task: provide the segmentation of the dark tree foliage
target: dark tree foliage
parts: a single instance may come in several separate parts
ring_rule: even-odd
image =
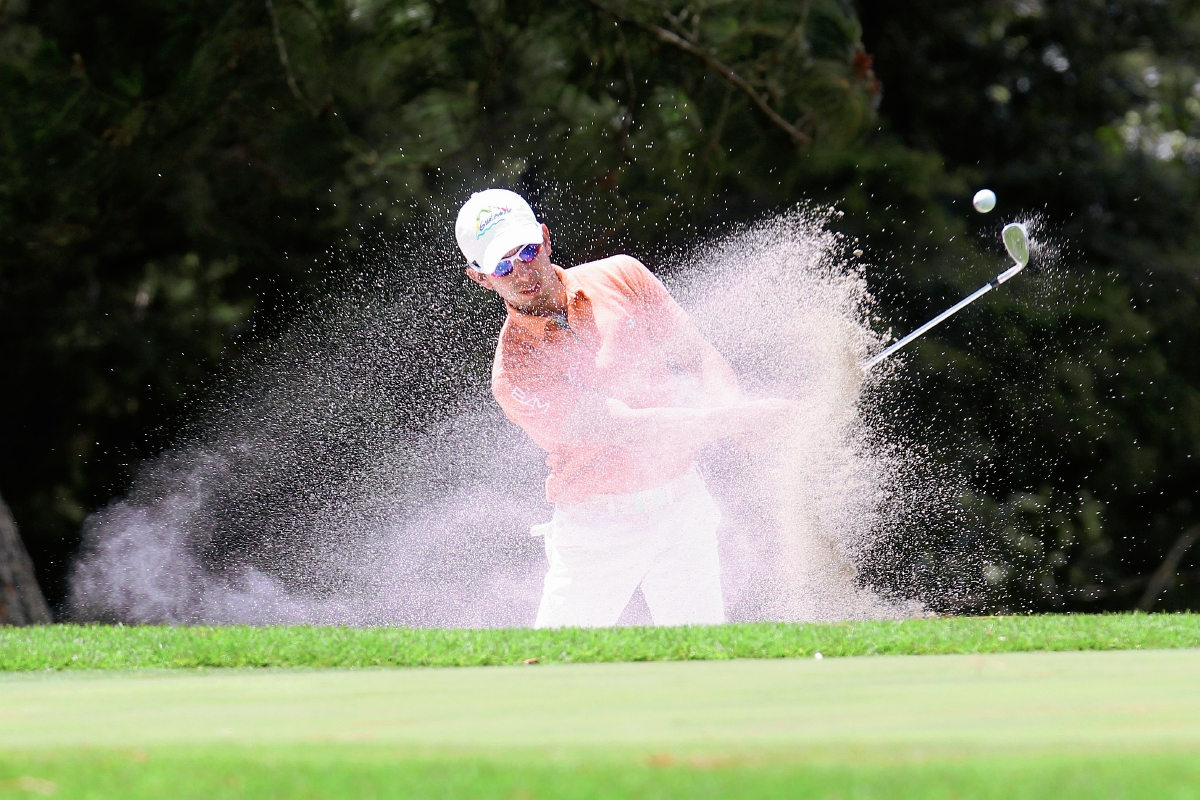
[[[757,0],[505,2],[498,0],[136,0],[126,3],[0,0],[0,480],[51,598],[57,598],[82,517],[124,489],[135,463],[170,443],[224,360],[250,349],[343,262],[327,255],[385,237],[449,236],[451,216],[466,192],[492,184],[521,188],[546,212],[568,261],[625,248],[651,261],[673,243],[804,200],[839,203],[846,232],[860,237],[882,305],[880,324],[903,332],[995,274],[998,219],[1038,213],[1043,238],[1061,249],[1020,287],[996,295],[912,349],[906,401],[894,400],[900,424],[970,475],[994,593],[959,608],[1127,608],[1147,597],[1170,607],[1195,606],[1195,559],[1181,536],[1197,522],[1195,453],[1200,452],[1200,376],[1197,369],[1197,134],[1196,9],[1185,2],[873,2]],[[928,530],[908,540],[918,583],[958,568],[946,555],[962,545],[962,530]],[[987,218],[969,211],[970,192],[985,183],[998,191],[1002,206]],[[436,261],[410,278],[417,285],[440,286],[437,271],[460,266]]]
[[[924,0],[899,6],[862,2],[866,41],[889,88],[881,110],[891,129],[910,147],[940,153],[947,169],[996,189],[1004,215],[1036,211],[1061,252],[1053,275],[1059,294],[1049,303],[990,303],[999,315],[965,336],[962,326],[946,330],[923,350],[916,388],[924,409],[946,421],[944,447],[981,466],[976,502],[992,529],[1004,535],[1006,553],[991,573],[1018,607],[1086,609],[1196,607],[1198,559],[1189,551],[1200,515],[1200,362],[1194,342],[1200,341],[1200,238],[1200,63],[1200,6],[1186,2],[963,2]],[[896,309],[912,321],[925,311],[905,302]]]

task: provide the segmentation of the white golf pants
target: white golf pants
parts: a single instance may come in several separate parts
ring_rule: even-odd
[[[721,512],[694,468],[665,486],[629,495],[601,496],[579,505],[558,504],[551,522],[533,527],[533,534],[544,534],[549,565],[535,627],[614,626],[639,584],[656,625],[716,624],[724,621],[716,532]]]

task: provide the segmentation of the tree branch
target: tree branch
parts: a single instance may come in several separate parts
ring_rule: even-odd
[[[617,9],[611,8],[599,0],[586,0],[589,4],[619,20],[637,25],[663,42],[671,45],[699,59],[731,85],[745,93],[750,99],[772,122],[789,136],[797,146],[811,143],[812,138],[782,118],[752,86],[732,69],[710,53],[675,33],[660,26],[639,20]]]
[[[1196,525],[1184,531],[1176,541],[1161,565],[1150,577],[1147,587],[1138,604],[1138,608],[1143,611],[1149,611],[1157,602],[1162,592],[1170,580],[1176,576],[1179,564],[1187,550],[1200,538],[1200,525]]]
[[[282,34],[277,13],[274,5],[273,0],[265,0],[265,4],[270,16],[274,38],[278,49],[280,63],[284,69],[287,83],[294,97],[301,102],[310,113],[315,117],[319,115],[318,109],[314,107],[300,89],[291,68],[285,41]]]

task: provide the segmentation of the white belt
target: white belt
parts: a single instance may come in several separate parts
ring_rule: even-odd
[[[598,494],[580,503],[557,503],[559,507],[569,511],[624,513],[646,512],[665,508],[691,493],[700,479],[695,467],[692,466],[680,476],[661,486],[632,493],[618,494]]]

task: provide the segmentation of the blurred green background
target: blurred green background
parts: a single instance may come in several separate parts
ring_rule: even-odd
[[[655,266],[671,246],[808,201],[840,207],[837,226],[861,242],[883,329],[907,331],[995,274],[999,223],[1027,217],[1052,252],[1029,274],[911,348],[911,400],[896,407],[899,423],[976,487],[961,502],[996,541],[985,576],[993,591],[948,611],[1196,608],[1200,600],[1197,530],[1200,450],[1200,4],[1175,0],[915,0],[905,3],[829,0],[560,0],[128,0],[0,0],[0,493],[11,505],[49,600],[60,603],[83,517],[126,489],[139,462],[169,444],[223,368],[287,320],[355,248],[402,237],[450,236],[451,214],[469,190],[502,184],[525,191],[554,227],[564,263],[625,249]],[[955,530],[928,530],[910,541],[913,562],[939,567]],[[1000,206],[985,218],[970,210],[970,196],[983,185],[996,190]]]

